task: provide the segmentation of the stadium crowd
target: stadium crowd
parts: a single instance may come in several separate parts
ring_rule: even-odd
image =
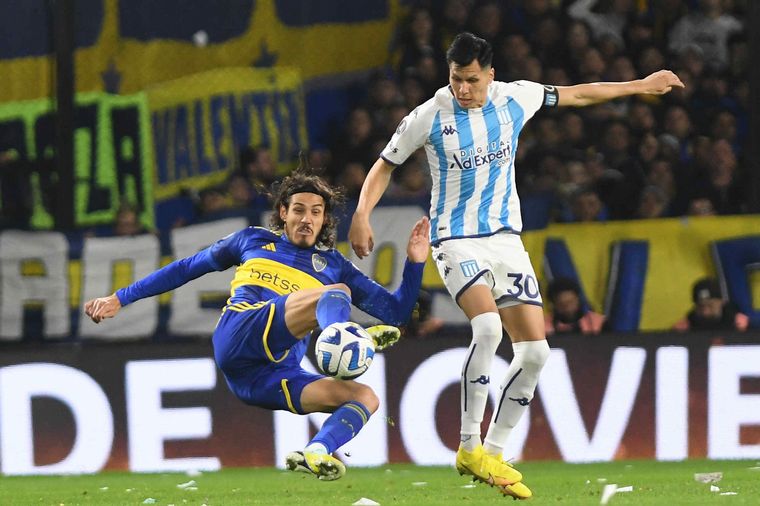
[[[362,82],[363,95],[309,153],[309,164],[346,189],[349,200],[356,199],[370,167],[404,117],[449,81],[444,52],[456,33],[467,29],[493,43],[495,78],[502,81],[527,80],[553,85],[569,85],[587,82],[635,80],[663,67],[675,71],[687,87],[659,97],[634,97],[578,109],[564,108],[543,113],[525,126],[517,153],[516,171],[525,230],[542,228],[552,222],[580,222],[690,216],[743,214],[749,211],[748,173],[744,157],[748,140],[748,38],[743,23],[743,0],[523,0],[507,3],[493,0],[416,0],[394,35],[389,65]],[[232,174],[225,185],[192,195],[196,208],[173,226],[243,214],[256,223],[259,212],[269,208],[264,188],[282,172],[266,145],[243,149],[238,171]],[[431,181],[421,151],[397,169],[386,197],[394,203],[410,201],[427,206]]]

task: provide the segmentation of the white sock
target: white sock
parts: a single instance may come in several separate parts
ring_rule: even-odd
[[[328,453],[326,448],[322,443],[317,442],[311,443],[305,447],[304,452],[310,453],[321,454],[325,455]]]
[[[533,397],[540,373],[551,352],[546,339],[538,341],[525,341],[513,343],[514,357],[500,386],[501,392],[500,400],[496,406],[486,437],[484,447],[487,453],[494,455],[498,455],[502,453],[507,440],[512,430],[523,415]]]
[[[488,397],[491,365],[497,348],[502,337],[502,328],[499,314],[490,312],[478,315],[471,320],[473,336],[462,371],[460,383],[461,393],[460,403],[461,415],[460,443],[465,450],[472,451],[481,444],[481,425]]]

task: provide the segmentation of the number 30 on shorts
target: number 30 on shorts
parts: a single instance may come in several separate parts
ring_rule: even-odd
[[[509,295],[516,298],[520,298],[524,293],[528,298],[533,299],[537,298],[539,294],[538,282],[533,275],[525,275],[521,273],[508,273],[507,277],[514,279],[512,290],[506,291]]]

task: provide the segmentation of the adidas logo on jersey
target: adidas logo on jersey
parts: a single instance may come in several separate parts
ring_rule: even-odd
[[[264,249],[274,252],[276,252],[275,244],[273,243],[269,243],[261,247]]]

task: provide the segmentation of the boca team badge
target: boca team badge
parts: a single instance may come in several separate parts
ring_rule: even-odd
[[[327,261],[323,257],[316,253],[312,254],[312,263],[313,267],[316,272],[320,272],[327,267]]]

